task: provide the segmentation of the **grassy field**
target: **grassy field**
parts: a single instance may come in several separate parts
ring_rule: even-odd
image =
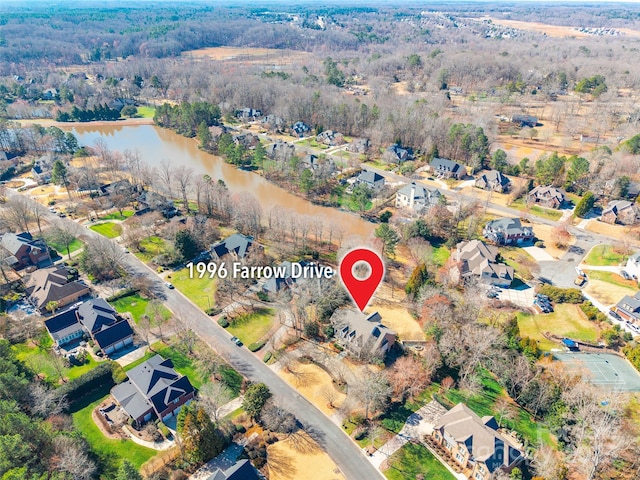
[[[450,256],[450,250],[444,245],[442,245],[437,247],[433,247],[432,252],[432,258],[433,262],[440,266],[442,266],[446,263]]]
[[[188,267],[167,276],[167,279],[181,292],[186,296],[200,308],[204,310],[215,307],[215,296],[217,285],[217,278],[210,278],[208,273],[203,276],[203,278],[199,278],[197,273],[194,269],[194,276],[190,279]]]
[[[155,114],[155,108],[150,106],[140,106],[138,107],[137,108],[137,115],[138,117],[147,118],[153,118]]]
[[[67,255],[67,250],[65,245],[51,240],[47,240],[47,244],[52,248],[56,250],[59,254],[59,255],[63,256]],[[80,240],[76,238],[70,243],[69,247],[70,253],[72,253],[78,250],[84,246],[84,243]]]
[[[191,359],[185,354],[173,347],[162,342],[157,342],[151,345],[151,349],[148,349],[145,356],[133,362],[125,367],[125,371],[128,371],[159,353],[164,359],[169,358],[173,361],[175,370],[183,375],[187,376],[194,387],[198,388],[202,385],[203,381],[201,377],[198,373]]]
[[[144,298],[137,294],[131,294],[133,295],[128,295],[117,300],[110,302],[113,307],[120,313],[128,312],[133,316],[135,323],[138,323],[140,319],[145,312],[149,303],[148,299]],[[171,316],[171,312],[164,306],[162,308],[164,318],[168,318]]]
[[[601,266],[617,266],[625,260],[625,256],[615,251],[613,246],[604,244],[593,246],[583,261],[586,265]]]
[[[130,217],[134,215],[134,211],[129,209],[124,209],[122,215],[117,211],[113,212],[112,212],[103,216],[99,217],[99,220],[125,220]]]
[[[242,315],[233,320],[231,324],[227,329],[229,333],[239,338],[247,345],[259,341],[272,327],[274,320],[274,310],[263,308],[249,314]]]
[[[92,411],[108,396],[103,396],[96,399],[83,408],[77,411],[72,413],[73,423],[90,445],[91,449],[100,459],[100,463],[110,471],[117,469],[122,459],[128,459],[138,470],[142,464],[157,454],[157,451],[141,446],[130,440],[110,439],[104,436],[93,420],[92,415]]]
[[[54,353],[50,351],[51,343],[47,344],[42,347],[28,345],[23,343],[14,345],[13,348],[16,353],[17,358],[27,364],[36,372],[42,374],[49,379],[58,380],[59,376],[53,358]],[[66,367],[62,369],[62,375],[69,380],[72,380],[95,368],[99,364],[90,356],[88,356],[88,362],[79,366]]]
[[[359,206],[355,204],[351,195],[346,193],[340,197],[338,202],[340,206],[355,212],[360,212]],[[370,210],[373,206],[373,202],[368,200],[365,210]]]
[[[554,312],[549,314],[533,315],[522,312],[518,313],[518,323],[520,330],[521,336],[527,336],[538,341],[541,349],[546,350],[550,350],[553,348],[558,348],[558,344],[550,341],[545,338],[542,333],[548,331],[556,335],[589,342],[595,342],[598,337],[598,329],[595,323],[588,320],[580,309],[578,305],[570,304],[556,304],[554,307]]]
[[[115,238],[121,235],[121,225],[111,222],[107,222],[99,224],[90,226],[90,229],[106,237],[111,238]]]
[[[633,280],[626,280],[619,275],[612,272],[586,270],[589,282],[584,290],[600,302],[606,305],[610,305],[616,303],[626,295],[634,295],[638,289],[637,281]]]
[[[157,236],[151,236],[144,239],[140,242],[140,247],[141,251],[135,252],[135,256],[139,258],[145,262],[149,262],[156,256],[166,251],[166,244],[165,240]]]
[[[454,480],[455,478],[427,448],[422,445],[407,443],[389,458],[390,468],[384,472],[385,477],[391,480],[403,480],[413,478],[417,478],[417,474],[423,474],[425,479]]]

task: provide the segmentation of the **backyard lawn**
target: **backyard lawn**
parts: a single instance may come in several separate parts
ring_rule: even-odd
[[[626,295],[632,296],[637,292],[638,288],[637,280],[626,280],[619,275],[612,272],[600,271],[593,271],[585,268],[589,282],[584,290],[597,300],[605,305],[611,305],[616,303]]]
[[[149,303],[148,299],[144,298],[137,294],[131,294],[111,302],[109,303],[120,313],[129,312],[132,316],[135,322],[138,323],[140,319],[145,312]],[[166,319],[171,316],[171,312],[166,307],[162,306],[163,315]]]
[[[598,328],[594,322],[589,321],[580,309],[578,305],[572,304],[555,304],[553,313],[548,314],[534,315],[522,312],[518,313],[518,324],[522,337],[527,336],[538,341],[541,349],[546,350],[550,350],[553,348],[558,348],[558,344],[548,340],[543,336],[543,332],[548,331],[558,336],[567,337],[588,342],[596,342],[598,337]]]
[[[208,272],[201,279],[194,270],[194,276],[190,279],[188,267],[167,276],[167,279],[181,292],[200,308],[204,310],[215,307],[215,295],[217,283],[217,278],[210,279]]]
[[[586,265],[601,266],[617,266],[625,260],[625,256],[615,251],[613,246],[605,244],[601,244],[593,247],[583,261]]]
[[[105,222],[100,224],[90,226],[90,229],[106,237],[111,238],[115,238],[121,235],[121,226],[113,222]]]
[[[389,458],[390,468],[383,472],[386,477],[391,480],[402,480],[416,478],[418,474],[423,474],[425,479],[454,480],[455,478],[447,469],[425,446],[411,443],[407,443]]]
[[[339,198],[338,202],[340,206],[355,212],[360,212],[359,206],[354,202],[351,194],[347,194],[345,193]],[[372,201],[368,201],[365,210],[370,210],[373,206]]]
[[[450,256],[450,251],[445,245],[441,245],[437,247],[433,247],[432,252],[432,258],[433,262],[440,266],[442,266],[446,263]]]
[[[90,445],[91,449],[100,459],[100,463],[105,466],[111,471],[115,471],[118,467],[122,459],[127,459],[138,469],[145,462],[157,454],[157,451],[139,445],[130,440],[111,439],[104,436],[93,420],[92,416],[92,412],[107,396],[105,395],[88,404],[87,406],[77,411],[72,413],[73,423]]]
[[[13,346],[15,352],[18,359],[24,362],[36,372],[45,375],[48,379],[59,380],[59,375],[54,362],[54,354],[51,350],[52,343],[46,331],[42,336],[41,347],[34,345],[28,345],[24,343],[17,344]],[[62,368],[62,375],[69,380],[72,380],[91,370],[99,364],[89,355],[88,362],[82,365]],[[48,340],[46,342],[45,335]]]
[[[239,338],[246,345],[259,341],[271,328],[274,322],[274,311],[270,309],[262,308],[251,313],[242,315],[231,321],[231,325],[227,329],[230,334]]]
[[[134,215],[135,211],[128,209],[124,209],[122,215],[117,211],[113,212],[99,217],[99,220],[125,220],[130,217]]]
[[[553,209],[549,209],[541,207],[537,205],[533,205],[529,208],[529,212],[533,215],[543,218],[546,218],[555,221],[559,220],[562,216],[562,211]],[[522,211],[526,211],[526,206],[522,198],[510,203],[509,207]]]
[[[148,118],[153,118],[155,114],[155,108],[150,106],[138,106],[137,109],[137,117]]]

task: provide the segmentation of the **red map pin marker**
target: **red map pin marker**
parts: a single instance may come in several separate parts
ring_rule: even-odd
[[[384,275],[384,265],[380,256],[375,252],[368,249],[360,248],[351,251],[344,256],[339,267],[341,277],[344,284],[352,298],[360,310],[363,311],[371,299],[382,280]],[[353,273],[353,266],[360,261],[368,264],[370,268],[370,275],[364,280],[358,279]]]

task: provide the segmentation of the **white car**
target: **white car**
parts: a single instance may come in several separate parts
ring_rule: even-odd
[[[167,288],[172,289],[176,288],[169,282],[165,282],[164,284]]]

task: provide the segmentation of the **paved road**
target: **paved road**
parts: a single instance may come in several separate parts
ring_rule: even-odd
[[[330,456],[348,480],[365,478],[371,480],[384,478],[380,471],[373,466],[358,447],[340,428],[334,424],[319,410],[299,394],[259,359],[244,347],[239,347],[230,341],[231,336],[222,328],[176,289],[171,290],[164,286],[164,281],[151,269],[133,255],[126,255],[124,261],[126,268],[133,274],[145,276],[152,281],[154,290],[164,292],[165,303],[169,309],[191,320],[194,332],[209,345],[232,366],[251,381],[266,383],[274,397],[283,407],[295,414],[304,428]],[[97,238],[101,236],[91,229],[85,229],[84,236]],[[47,212],[46,217],[50,220],[61,220],[55,215]],[[7,196],[20,194],[7,190]],[[63,221],[74,222],[70,218]]]

